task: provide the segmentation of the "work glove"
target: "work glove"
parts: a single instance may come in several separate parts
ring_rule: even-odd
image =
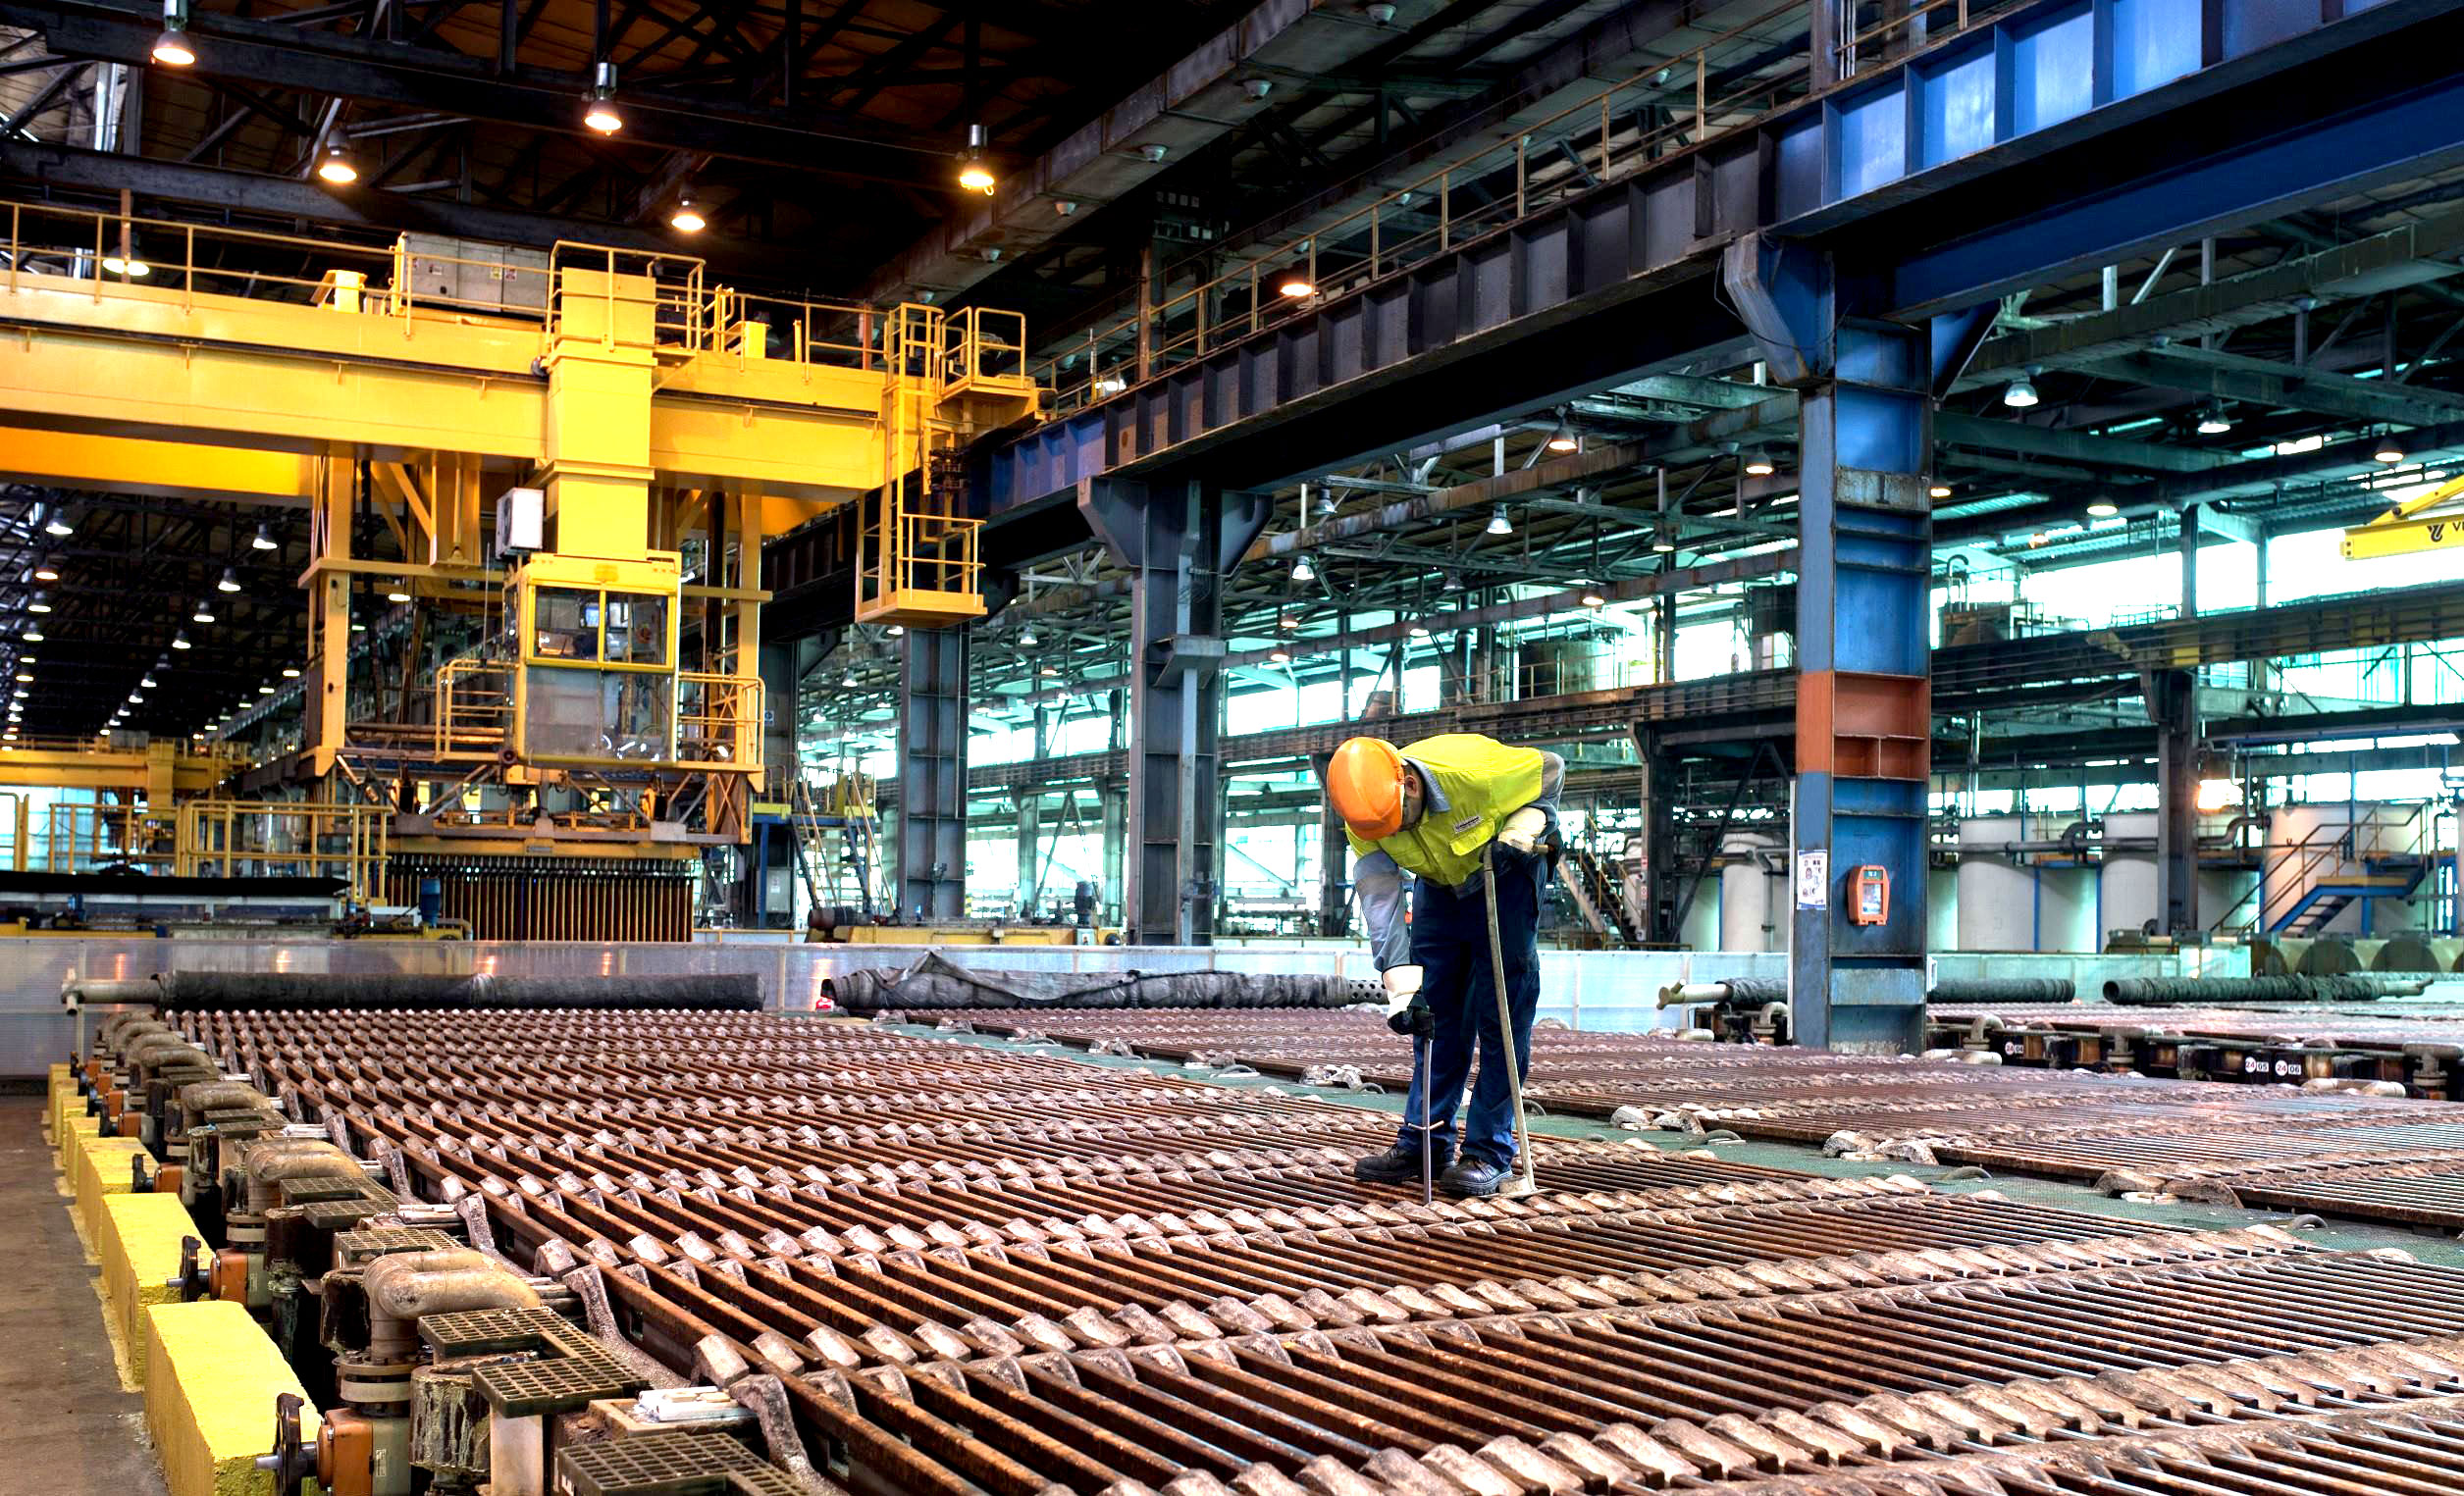
[[[1409,1035],[1424,1035],[1434,1031],[1434,1014],[1420,995],[1424,974],[1423,967],[1417,964],[1402,964],[1387,968],[1380,977],[1387,996],[1388,1025],[1394,1033]]]
[[[1499,844],[1519,853],[1530,855],[1544,849],[1549,837],[1550,825],[1547,812],[1537,806],[1526,806],[1507,816],[1496,838]]]

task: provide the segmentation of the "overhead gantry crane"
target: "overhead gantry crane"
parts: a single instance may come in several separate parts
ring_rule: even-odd
[[[760,559],[763,538],[859,503],[856,620],[934,629],[982,615],[975,529],[957,490],[956,452],[979,435],[1037,415],[1042,397],[1024,370],[1022,322],[1013,314],[759,299],[708,283],[694,258],[566,244],[540,253],[408,236],[384,250],[24,204],[7,208],[7,267],[0,279],[0,475],[29,483],[185,494],[308,509],[307,622],[300,741],[250,787],[391,807],[397,871],[517,893],[519,907],[478,912],[483,935],[674,936],[691,911],[682,878],[671,914],[595,917],[604,888],[584,876],[570,900],[541,885],[563,868],[653,874],[686,869],[701,847],[742,842],[762,765]],[[409,636],[399,683],[351,666],[377,635]],[[365,514],[382,521],[373,554],[353,545]],[[448,654],[428,681],[412,681],[426,630],[425,655]]]

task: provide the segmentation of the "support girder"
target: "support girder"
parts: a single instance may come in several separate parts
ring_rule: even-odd
[[[1538,405],[1610,387],[1682,362],[1735,355],[1741,343],[1706,276],[1719,243],[1759,229],[1829,248],[1873,310],[1903,317],[1967,307],[2071,269],[2464,159],[2464,80],[2443,76],[2464,25],[2454,0],[2397,0],[2329,22],[2253,0],[2209,0],[2210,23],[2127,51],[2101,42],[2114,0],[2043,0],[1953,36],[1816,99],[1577,195],[1530,207],[1519,221],[1360,284],[1331,287],[1316,303],[989,454],[977,506],[998,527],[1050,505],[1085,477],[1199,464],[1228,485],[1266,487]],[[2047,177],[2086,183],[2081,199],[2043,206]],[[2261,140],[2269,170],[2253,171],[2240,142]]]
[[[152,286],[133,286],[24,275],[0,300],[0,421],[30,430],[315,455],[341,444],[373,453],[449,451],[535,464],[548,456],[550,382],[532,369],[544,346],[537,325],[367,314]],[[810,500],[839,501],[877,485],[884,460],[879,422],[885,375],[870,371],[706,355],[670,369],[651,400],[649,465],[662,482],[698,486],[738,485]]]
[[[2082,365],[2085,371],[2135,384],[2255,404],[2363,421],[2421,426],[2464,418],[2464,395],[2195,347],[2175,344]]]
[[[191,71],[198,77],[268,84],[320,95],[431,110],[501,125],[577,133],[576,102],[590,89],[590,77],[528,66],[500,75],[492,60],[446,49],[307,28],[217,11],[196,11],[188,21],[198,59]],[[624,95],[627,142],[792,167],[823,176],[909,184],[937,171],[947,151],[918,137],[892,139],[848,118],[808,108],[792,111],[665,94],[637,85]],[[0,0],[0,25],[41,31],[55,54],[145,67],[161,26],[160,8],[93,0]]]

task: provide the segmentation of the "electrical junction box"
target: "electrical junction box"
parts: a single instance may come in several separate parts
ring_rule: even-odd
[[[495,554],[499,557],[544,549],[544,490],[530,488],[513,488],[504,491],[498,500],[495,539]]]
[[[405,233],[402,239],[411,303],[485,314],[510,312],[544,315],[547,310],[550,265],[548,252],[437,234]]]

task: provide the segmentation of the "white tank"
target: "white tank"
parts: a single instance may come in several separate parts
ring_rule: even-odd
[[[1719,949],[1728,952],[1762,952],[1787,949],[1787,932],[1775,922],[1785,914],[1776,892],[1778,877],[1764,869],[1762,856],[1782,850],[1778,839],[1761,833],[1734,832],[1723,838],[1720,847]]]
[[[1707,876],[1698,880],[1692,904],[1687,911],[1683,928],[1679,932],[1681,943],[1692,951],[1708,951],[1720,949],[1721,906],[1720,880],[1715,876]]]
[[[2042,866],[2043,857],[2023,857],[1998,851],[2007,844],[2044,838],[2059,830],[2055,817],[2024,818],[2014,816],[1976,818],[1962,822],[1957,903],[1958,949],[1972,951],[2042,952],[2091,952],[2097,949],[2097,881],[2093,869],[2081,866]]]
[[[1926,937],[1928,952],[1958,950],[1958,869],[1952,866],[1928,866],[1926,878]]]
[[[2254,891],[2259,880],[2256,870],[2234,868],[2203,869],[2198,876],[2200,925],[2215,930],[2222,921],[2228,932],[2248,924],[2257,905]]]
[[[2159,864],[2152,843],[2159,830],[2159,817],[2155,811],[2109,814],[2104,819],[2104,836],[2109,849],[2117,840],[2148,841],[2147,850],[2106,851],[2100,876],[2098,935],[2117,930],[2144,928],[2146,920],[2161,918]]]

